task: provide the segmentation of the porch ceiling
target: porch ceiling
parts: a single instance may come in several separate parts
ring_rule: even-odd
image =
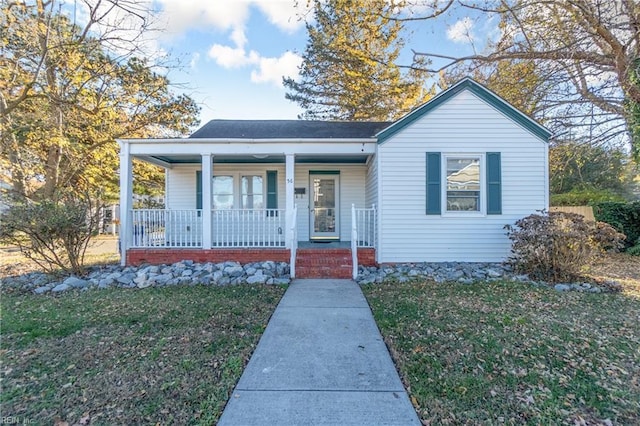
[[[322,163],[355,164],[365,164],[370,154],[341,155],[321,154],[316,155],[312,154],[296,155],[295,163]],[[244,164],[253,163],[259,164],[264,163],[285,163],[285,155],[217,155],[213,154],[213,164],[236,163]],[[154,155],[150,156],[136,155],[135,158],[154,164],[160,165],[166,167],[182,164],[201,164],[201,155],[173,155]]]

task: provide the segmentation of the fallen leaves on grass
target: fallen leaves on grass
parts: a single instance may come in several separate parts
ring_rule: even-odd
[[[601,424],[610,421],[619,424],[640,423],[640,350],[640,300],[624,294],[559,293],[549,289],[537,289],[523,284],[501,283],[469,285],[413,282],[412,283],[365,286],[365,293],[403,379],[425,424],[473,424],[497,421],[514,424],[528,423]]]
[[[197,286],[145,290],[141,291],[111,290],[67,294],[63,297],[24,295],[4,295],[2,299],[3,317],[3,392],[1,406],[3,415],[33,419],[36,423],[85,424],[186,424],[195,420],[200,424],[215,424],[261,333],[284,290],[280,287],[266,286],[204,287]]]

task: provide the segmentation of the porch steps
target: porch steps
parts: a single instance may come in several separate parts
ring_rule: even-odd
[[[315,248],[298,248],[296,256],[296,278],[337,278],[350,279],[352,276],[352,269],[351,250],[347,248],[333,248],[329,249]]]

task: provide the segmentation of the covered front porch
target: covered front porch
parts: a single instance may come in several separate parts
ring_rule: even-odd
[[[122,264],[147,263],[164,263],[188,259],[196,261],[221,261],[232,260],[242,262],[273,260],[289,262],[294,276],[298,245],[311,242],[323,243],[340,242],[341,246],[347,245],[354,256],[353,266],[357,269],[357,250],[366,248],[371,264],[377,241],[377,210],[375,206],[375,176],[372,170],[375,154],[375,140],[332,140],[330,144],[313,141],[247,141],[154,139],[150,140],[121,140],[121,238]],[[165,168],[165,206],[161,209],[133,209],[132,161],[133,157]]]

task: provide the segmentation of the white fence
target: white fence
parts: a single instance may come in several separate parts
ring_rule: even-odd
[[[553,206],[549,208],[549,211],[554,212],[561,212],[574,213],[582,215],[586,220],[591,221],[595,221],[593,210],[592,206]]]

